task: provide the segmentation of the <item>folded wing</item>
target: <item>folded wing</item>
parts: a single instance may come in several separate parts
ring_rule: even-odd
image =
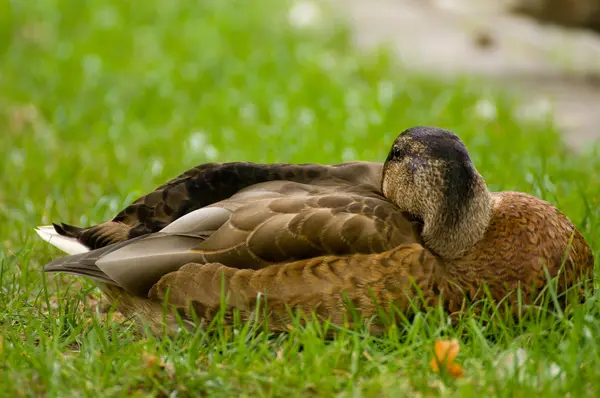
[[[188,213],[158,232],[116,243],[85,253],[56,260],[45,267],[45,271],[54,272],[62,271],[90,276],[120,286],[132,294],[146,296],[151,287],[163,276],[178,269],[188,263],[206,264],[217,263],[236,269],[261,269],[268,266],[327,255],[345,256],[357,253],[376,253],[383,252],[404,243],[418,243],[418,225],[409,221],[396,207],[367,185],[336,184],[332,185],[305,184],[282,181],[274,181],[254,185],[240,191],[227,199]]]

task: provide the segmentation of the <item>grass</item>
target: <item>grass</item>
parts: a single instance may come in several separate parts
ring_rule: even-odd
[[[600,245],[600,158],[596,147],[576,155],[563,146],[550,120],[520,120],[518,99],[485,90],[483,83],[469,79],[443,81],[401,70],[384,50],[362,55],[351,47],[346,26],[331,18],[324,24],[298,28],[288,24],[288,3],[280,1],[150,0],[144,2],[43,0],[33,2],[0,2],[10,12],[0,12],[0,242],[0,396],[8,396],[432,396],[595,396],[600,394],[600,307],[596,295],[566,318],[552,313],[514,325],[466,317],[453,327],[441,312],[426,313],[379,339],[360,331],[344,331],[331,341],[324,340],[316,323],[277,337],[241,326],[232,334],[215,327],[213,333],[199,332],[164,341],[136,336],[130,325],[104,310],[90,281],[68,276],[43,276],[41,266],[61,254],[34,236],[33,226],[59,221],[86,226],[112,217],[123,206],[189,167],[208,161],[303,162],[332,163],[355,159],[383,161],[393,137],[406,127],[423,123],[453,129],[466,141],[475,163],[492,190],[517,190],[532,193],[559,206],[581,229],[594,250]],[[456,337],[462,346],[458,359],[466,375],[455,381],[432,372],[428,364],[435,340]],[[487,104],[494,112],[480,113],[481,104]]]

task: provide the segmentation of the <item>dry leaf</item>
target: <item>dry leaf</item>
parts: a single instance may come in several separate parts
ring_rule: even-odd
[[[434,356],[429,364],[434,372],[440,372],[440,368],[455,379],[463,376],[463,369],[459,364],[453,363],[458,354],[460,347],[457,339],[451,340],[439,340],[435,341]]]
[[[278,361],[282,361],[284,358],[284,350],[283,348],[279,348],[276,354],[276,360]]]
[[[145,351],[142,355],[142,360],[144,364],[147,369],[151,369],[155,367],[159,362],[159,358],[156,356]]]
[[[174,365],[171,361],[164,357],[159,357],[155,355],[145,351],[142,355],[142,360],[145,368],[155,373],[161,371],[163,371],[169,378],[173,379],[175,376],[175,369]]]

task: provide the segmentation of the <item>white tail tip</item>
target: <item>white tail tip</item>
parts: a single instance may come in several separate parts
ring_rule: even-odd
[[[57,233],[53,226],[40,226],[35,229],[36,233],[43,239],[47,242],[61,250],[70,255],[83,253],[91,251],[88,248],[73,238],[63,236]]]

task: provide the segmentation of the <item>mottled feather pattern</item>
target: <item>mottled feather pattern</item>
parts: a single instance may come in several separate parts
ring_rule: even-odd
[[[190,169],[157,188],[148,194],[139,198],[116,215],[113,220],[77,231],[68,231],[66,235],[74,237],[93,250],[104,245],[159,231],[173,221],[192,211],[229,198],[244,188],[265,182],[278,180],[311,183],[322,181],[334,186],[336,182],[358,184],[364,183],[371,184],[371,189],[378,190],[381,168],[381,164],[362,162],[350,162],[331,166],[311,164],[257,164],[246,162],[232,162],[228,163],[209,163],[200,165]],[[347,175],[352,177],[348,182]]]
[[[288,187],[297,183],[286,183],[287,196],[280,199],[263,198],[255,202],[241,197],[233,197],[232,201],[242,200],[248,204],[236,208],[228,222],[198,247],[196,251],[204,253],[207,262],[218,262],[239,268],[244,267],[244,261],[251,258],[254,265],[259,267],[274,263],[312,257],[325,254],[373,253],[387,250],[402,243],[419,241],[414,224],[409,222],[396,211],[393,205],[380,196],[358,196],[351,193],[347,194],[339,187],[336,196],[326,188],[314,188],[310,196],[296,195]],[[225,201],[219,205],[227,207],[229,202]],[[235,250],[236,259],[230,257]]]
[[[386,304],[392,304],[398,309],[409,311],[409,302],[416,294],[416,287],[427,292],[431,283],[436,260],[418,244],[401,245],[385,253],[348,256],[324,256],[307,260],[274,265],[258,270],[239,270],[216,263],[204,264],[187,264],[178,271],[166,275],[151,289],[149,298],[162,301],[168,289],[170,303],[192,319],[191,311],[203,310],[201,316],[215,314],[220,305],[221,277],[225,282],[224,291],[230,295],[230,306],[240,311],[245,319],[253,319],[257,297],[261,294],[266,303],[270,326],[275,330],[285,330],[291,321],[289,310],[299,310],[307,316],[314,310],[321,317],[339,324],[352,320],[347,304],[350,303],[361,316],[368,317],[376,315],[378,305],[386,308]]]
[[[579,234],[560,212],[548,203],[521,193],[508,192],[499,194],[495,213],[485,238],[462,260],[451,263],[444,262],[418,244],[402,244],[384,253],[347,256],[324,256],[307,260],[274,265],[258,270],[239,270],[219,264],[187,264],[178,271],[164,276],[152,290],[149,297],[162,299],[167,289],[178,290],[177,297],[170,296],[170,302],[191,317],[190,310],[208,306],[214,310],[203,314],[216,314],[220,301],[220,277],[225,279],[225,292],[230,295],[230,306],[239,310],[245,318],[252,319],[256,297],[260,294],[267,299],[267,312],[272,314],[275,329],[284,330],[291,321],[287,307],[309,314],[317,308],[317,315],[339,324],[347,323],[350,316],[344,300],[349,299],[359,314],[367,318],[377,315],[376,303],[384,308],[387,302],[407,314],[417,305],[435,305],[440,301],[449,312],[464,310],[465,300],[472,302],[484,298],[483,284],[487,283],[495,301],[508,300],[517,309],[515,289],[520,286],[522,292],[521,299],[523,304],[532,304],[547,282],[544,265],[550,265],[548,270],[551,278],[557,275],[565,253],[556,249],[565,245],[574,232],[573,244],[565,262],[564,279],[558,286],[573,286],[580,278],[589,282],[579,287],[579,295],[591,287],[591,280],[581,276],[590,277],[593,269],[593,255]]]
[[[559,274],[560,267],[564,265],[558,285],[559,294],[564,293],[565,287],[575,286],[579,281],[584,281],[578,287],[579,294],[592,290],[592,277],[594,261],[593,253],[579,232],[569,220],[557,209],[549,203],[529,195],[517,192],[495,193],[496,201],[493,216],[483,239],[472,250],[459,260],[447,262],[440,268],[438,277],[439,289],[448,291],[447,297],[455,303],[461,302],[465,292],[472,301],[483,298],[482,286],[484,282],[488,285],[495,300],[507,299],[513,302],[518,299],[516,294],[506,297],[509,292],[519,287],[523,294],[522,298],[526,304],[532,304],[538,294],[548,283],[545,267],[552,278]],[[457,312],[459,304],[455,304],[450,310]]]

